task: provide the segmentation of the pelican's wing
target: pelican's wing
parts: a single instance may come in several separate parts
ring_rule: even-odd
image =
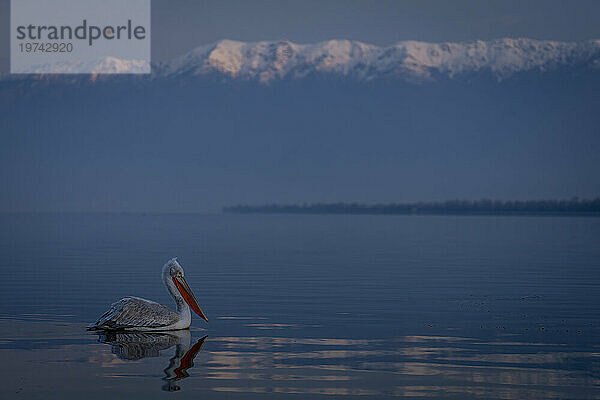
[[[95,323],[89,325],[87,329],[123,330],[141,328],[149,328],[156,329],[174,324],[178,321],[179,315],[167,307],[152,301],[135,297],[126,297],[112,304],[109,310],[102,315]]]

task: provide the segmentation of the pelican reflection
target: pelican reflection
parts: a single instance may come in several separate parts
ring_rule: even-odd
[[[162,378],[165,382],[161,389],[168,391],[176,391],[181,389],[176,382],[189,376],[187,370],[194,366],[193,361],[200,351],[207,336],[200,338],[195,344],[191,345],[191,335],[188,329],[176,331],[160,332],[97,331],[99,342],[109,344],[112,352],[120,359],[126,361],[134,361],[149,357],[158,357],[162,351],[175,346],[175,354],[169,359],[169,365],[163,370],[166,375]]]

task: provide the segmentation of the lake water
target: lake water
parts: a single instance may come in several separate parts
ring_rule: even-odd
[[[387,398],[583,399],[600,398],[600,218],[564,217],[247,215],[133,215],[68,214],[62,215],[0,215],[0,341],[1,375],[0,398],[23,399],[126,398],[280,399]],[[162,264],[177,255],[189,282],[210,323],[194,318],[190,331],[156,334],[97,334],[84,329],[115,300],[130,294],[173,305],[160,277]]]

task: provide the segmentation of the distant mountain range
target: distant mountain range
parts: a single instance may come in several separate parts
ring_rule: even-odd
[[[0,185],[0,211],[218,211],[225,204],[292,204],[302,201],[317,203],[353,202],[374,203],[430,201],[452,198],[475,199],[597,198],[600,192],[600,40],[571,43],[518,39],[502,39],[488,42],[444,43],[401,42],[386,48],[342,40],[302,45],[286,41],[247,43],[226,40],[198,48],[177,59],[153,65],[152,74],[101,75],[100,70],[123,71],[145,67],[135,60],[99,59],[94,74],[42,75],[5,75],[0,81]],[[65,71],[76,72],[76,66],[64,65]]]
[[[52,71],[56,74],[80,74],[80,73],[92,75],[103,74],[126,74],[147,73],[152,70],[149,62],[141,60],[124,60],[113,57],[105,57],[89,61],[79,61],[69,62],[63,61],[46,64],[36,65],[27,68],[23,74],[31,74],[43,76],[45,71]],[[20,74],[12,77],[22,78],[28,76]]]
[[[486,73],[501,81],[519,73],[532,71],[545,72],[563,68],[582,68],[600,72],[600,39],[578,42],[563,42],[506,38],[489,41],[433,43],[413,41],[404,41],[388,47],[380,47],[355,41],[343,40],[333,40],[312,44],[299,44],[288,41],[245,42],[226,40],[198,47],[184,55],[169,61],[152,64],[152,74],[145,79],[219,77],[231,80],[250,80],[266,83],[286,79],[301,79],[308,76],[321,75],[349,78],[361,81],[381,79],[397,79],[413,82],[425,82],[443,78],[455,78],[475,73]],[[138,72],[144,63],[138,60],[121,60],[111,58],[97,61],[97,65],[92,67],[96,74]],[[76,73],[82,67],[79,63],[63,64],[56,66],[57,71]],[[16,79],[5,75],[3,79]]]

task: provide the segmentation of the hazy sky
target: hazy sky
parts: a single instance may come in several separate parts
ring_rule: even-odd
[[[561,0],[494,1],[476,0],[435,1],[429,0],[393,1],[373,0],[269,0],[243,1],[221,0],[216,1],[196,0],[152,0],[152,59],[160,60],[177,56],[197,46],[225,38],[249,41],[287,39],[298,42],[312,42],[336,38],[352,39],[380,45],[388,45],[400,40],[453,41],[507,37],[526,37],[569,41],[600,38],[600,25],[597,20],[600,13],[600,0],[565,1]],[[7,72],[9,67],[9,0],[0,0],[0,72]]]

